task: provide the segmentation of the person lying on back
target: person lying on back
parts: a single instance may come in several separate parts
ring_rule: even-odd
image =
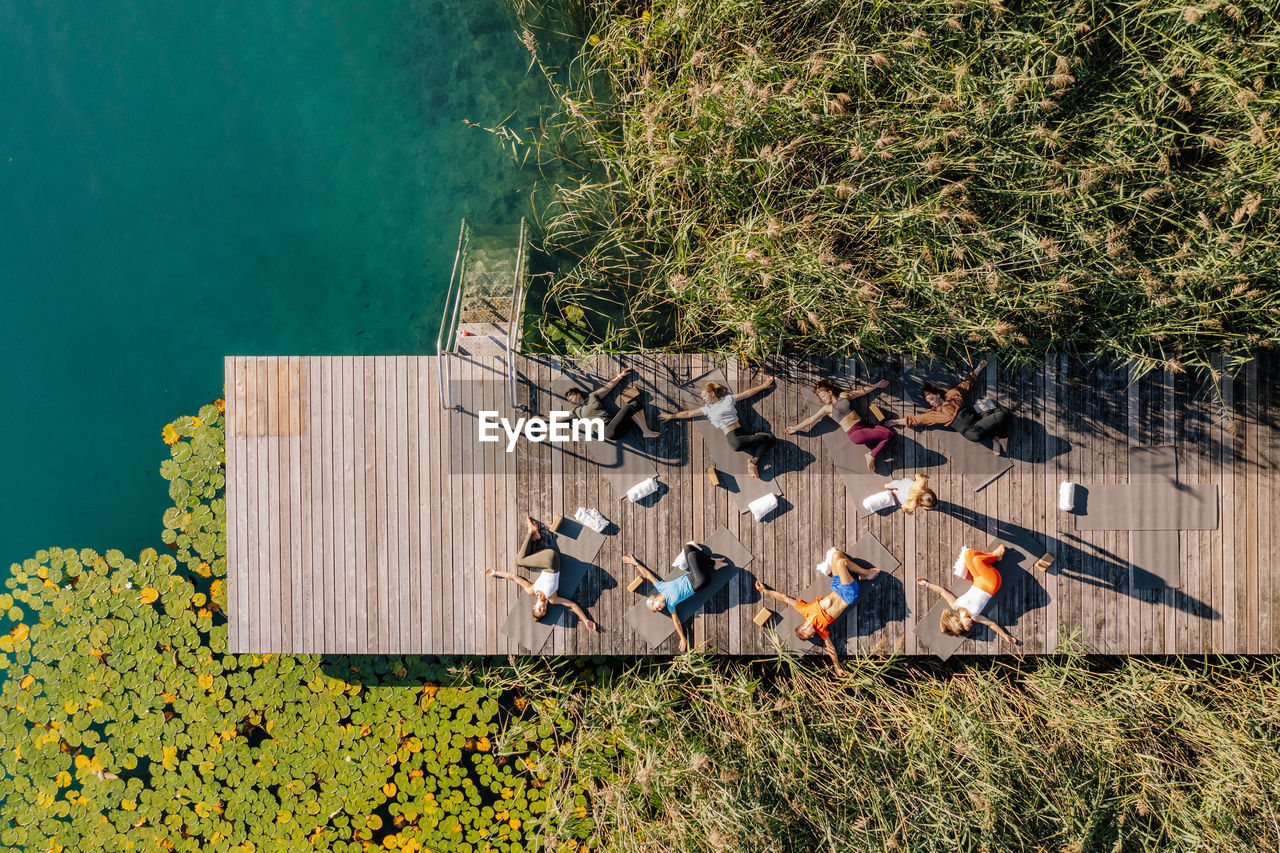
[[[688,572],[670,581],[659,578],[631,554],[623,555],[622,562],[633,567],[654,586],[657,593],[646,598],[646,606],[654,613],[669,612],[680,640],[678,649],[681,654],[687,650],[687,637],[677,610],[678,605],[702,589],[710,582],[713,572],[728,566],[728,561],[722,557],[712,558],[702,546],[693,542],[688,542],[683,551]]]
[[[558,594],[560,579],[560,553],[545,543],[539,524],[530,516],[526,516],[526,532],[516,554],[515,564],[519,567],[538,570],[538,577],[532,583],[519,575],[489,568],[484,569],[484,575],[512,581],[526,594],[532,596],[531,611],[535,621],[541,621],[545,616],[550,605],[559,604],[572,611],[588,631],[594,632],[597,626],[577,603]]]
[[[606,440],[617,440],[625,436],[634,423],[644,438],[657,438],[662,434],[650,428],[645,417],[643,396],[638,394],[625,402],[616,412],[610,415],[604,399],[615,389],[619,382],[632,372],[632,368],[623,368],[610,381],[588,393],[580,388],[574,387],[565,392],[565,396],[572,406],[572,413],[575,419],[601,419],[606,421],[604,433]]]
[[[832,575],[830,587],[832,591],[809,603],[769,588],[763,582],[756,580],[755,587],[758,591],[793,607],[800,613],[804,620],[795,630],[796,637],[803,640],[812,640],[814,636],[820,636],[827,654],[834,663],[836,674],[843,677],[848,674],[840,665],[837,651],[830,638],[829,628],[844,611],[858,600],[860,590],[858,580],[872,580],[880,574],[879,568],[862,569],[845,553],[833,548],[829,558]]]
[[[980,373],[988,363],[984,360],[979,363],[958,383],[946,391],[930,382],[923,385],[923,393],[926,404],[931,408],[922,413],[895,419],[887,422],[888,426],[905,426],[917,429],[924,427],[943,426],[950,426],[963,406],[965,406]]]

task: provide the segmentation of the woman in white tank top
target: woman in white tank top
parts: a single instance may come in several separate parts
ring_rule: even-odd
[[[541,545],[542,535],[537,522],[530,516],[526,516],[526,532],[517,552],[515,563],[518,567],[539,569],[539,573],[533,582],[513,573],[504,572],[489,568],[484,569],[484,575],[509,580],[517,584],[523,592],[533,597],[532,613],[535,620],[541,620],[546,614],[550,605],[559,604],[573,611],[586,629],[595,632],[596,625],[578,604],[558,594],[560,579],[559,553],[553,548]]]

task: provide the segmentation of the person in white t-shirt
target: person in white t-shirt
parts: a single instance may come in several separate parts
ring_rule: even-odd
[[[928,510],[935,509],[938,505],[938,499],[936,495],[928,485],[928,475],[918,472],[914,477],[895,480],[885,483],[885,491],[891,492],[903,512],[912,516],[917,508]]]
[[[741,425],[735,403],[749,398],[773,386],[776,380],[770,376],[764,382],[737,395],[730,393],[724,385],[713,381],[706,382],[700,392],[700,396],[705,405],[698,408],[669,413],[663,412],[657,416],[662,420],[685,419],[704,416],[716,427],[724,432],[730,448],[748,455],[747,470],[751,477],[759,479],[758,463],[763,456],[776,442],[776,437],[768,431],[751,432]]]

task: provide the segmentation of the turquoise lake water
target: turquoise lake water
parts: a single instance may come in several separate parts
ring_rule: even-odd
[[[529,175],[490,133],[464,126],[461,120],[529,126],[547,92],[497,0],[360,0],[219,2],[23,0],[0,5],[0,329],[6,349],[0,370],[0,565],[53,545],[137,551],[158,544],[168,487],[156,471],[167,450],[159,435],[164,424],[222,395],[222,357],[228,354],[371,354],[432,352],[461,217],[484,223],[515,223],[526,211]]]

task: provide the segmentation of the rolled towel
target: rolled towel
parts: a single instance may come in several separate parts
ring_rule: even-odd
[[[650,477],[631,487],[627,492],[627,498],[633,502],[638,502],[648,496],[653,494],[658,491],[658,484],[656,478]]]
[[[964,546],[961,551],[953,567],[953,574],[958,577],[963,578],[967,577],[968,572],[967,567],[967,555],[974,550]]]
[[[757,521],[762,521],[766,518],[778,508],[779,504],[776,494],[770,492],[765,494],[749,503],[748,508],[751,512]]]
[[[682,570],[687,570],[688,565],[683,546],[671,563],[672,568]],[[690,540],[687,544],[697,548],[698,544]]]
[[[597,532],[603,533],[610,523],[597,509],[591,508],[579,507],[575,513],[574,518],[584,526],[588,527]]]
[[[815,570],[820,573],[829,577],[833,575],[832,562],[834,555],[838,550],[836,547],[832,546],[825,555],[823,561],[819,563],[815,566]]]
[[[1077,484],[1067,481],[1060,482],[1059,493],[1059,506],[1060,510],[1068,512],[1074,511],[1077,501],[1079,487]]]
[[[871,495],[864,499],[863,504],[864,508],[871,512],[879,512],[888,509],[892,509],[896,507],[897,503],[893,493],[888,490],[882,490]]]

